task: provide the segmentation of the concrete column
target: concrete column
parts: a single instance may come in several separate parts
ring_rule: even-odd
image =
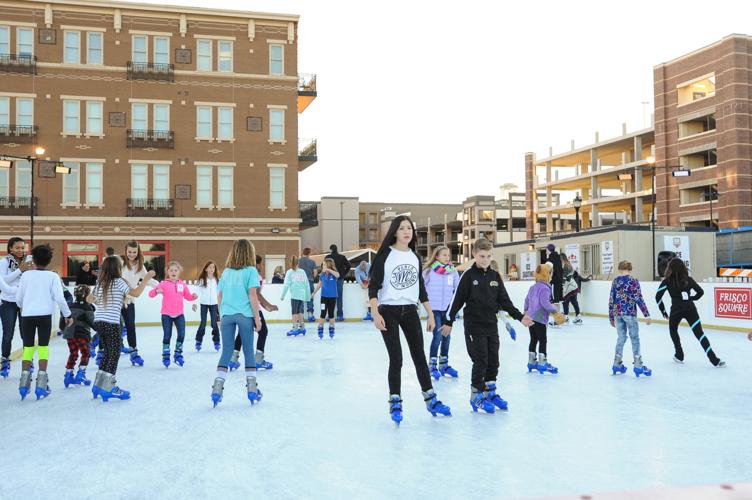
[[[525,203],[526,207],[525,211],[526,223],[526,239],[533,239],[536,231],[537,214],[538,210],[537,189],[534,182],[535,170],[535,154],[528,151],[525,155]]]
[[[549,187],[546,190],[546,207],[549,208],[553,205],[553,200],[552,191]],[[546,216],[546,231],[549,232],[552,230],[552,224],[553,222],[552,215],[549,211]],[[550,161],[546,165],[546,178],[547,182],[552,182],[552,166]]]

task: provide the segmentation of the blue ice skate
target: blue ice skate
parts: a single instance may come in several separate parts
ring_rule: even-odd
[[[398,426],[403,419],[402,408],[402,398],[398,395],[391,395],[389,401],[389,408],[391,420]]]
[[[212,389],[211,398],[213,403],[213,407],[216,407],[222,400],[224,384],[224,378],[216,377]]]
[[[558,368],[554,366],[547,362],[546,354],[538,354],[538,365],[536,369],[542,374],[547,372],[553,374],[558,374]]]
[[[127,329],[125,325],[123,325],[121,331],[121,337],[126,337],[127,335]]]
[[[335,335],[335,330],[334,326],[330,325],[328,330],[330,339],[333,339]]]
[[[441,374],[438,368],[438,360],[435,356],[430,358],[429,367],[430,373],[432,377],[436,380],[438,380],[441,378]]]
[[[637,378],[639,378],[641,374],[647,377],[648,377],[652,375],[652,370],[645,366],[641,366],[643,367],[634,367],[633,370]]]
[[[9,375],[10,369],[10,360],[7,358],[2,358],[1,362],[0,363],[0,376],[6,379]]]
[[[173,356],[174,361],[178,366],[182,367],[184,364],[184,358],[182,352],[183,351],[177,350],[174,353],[174,358]]]
[[[100,348],[97,352],[95,359],[95,364],[99,367],[101,363],[104,355],[104,351],[101,349]]]
[[[219,342],[215,342],[214,345],[215,351],[219,352],[221,350],[221,346]]]
[[[129,354],[130,352],[130,348],[127,346],[126,345],[122,345],[120,350],[121,354]]]
[[[143,366],[144,362],[143,358],[139,355],[137,350],[132,350],[130,356],[130,360],[132,364],[132,366]]]
[[[317,330],[318,337],[321,339],[323,339],[324,333],[324,329],[323,325],[320,325]]]
[[[163,351],[162,360],[163,364],[165,368],[169,368],[170,364],[170,353],[168,349],[167,351]]]
[[[99,394],[102,398],[103,402],[107,403],[109,399],[113,398],[122,400],[126,400],[130,399],[130,392],[122,389],[117,386],[113,386],[109,391],[101,390]]]
[[[35,393],[37,401],[38,400],[48,397],[50,395],[51,391],[48,384],[48,376],[46,372],[40,371],[37,377],[36,384]]]
[[[77,385],[82,385],[87,386],[91,385],[91,380],[87,379],[86,376],[86,372],[85,368],[80,368],[77,372],[74,380]]]
[[[471,390],[471,394],[470,403],[474,413],[480,409],[489,414],[495,413],[495,407],[493,403],[487,398],[487,394],[482,391],[478,391],[478,389],[473,387]]]
[[[239,358],[240,352],[236,350],[235,350],[228,364],[228,367],[230,371],[236,370],[240,367]]]
[[[246,379],[247,392],[247,396],[252,406],[257,402],[260,402],[262,398],[262,394],[257,384],[256,377],[254,376],[247,376]]]
[[[427,391],[422,393],[426,404],[427,411],[435,417],[439,414],[446,416],[451,416],[451,412],[449,407],[441,402],[437,397],[433,389]]]
[[[67,388],[71,385],[76,383],[75,379],[75,375],[73,374],[72,370],[67,370],[64,377],[64,387]]]
[[[363,321],[372,321],[373,319],[371,314],[369,310],[365,316],[364,318],[363,316]]]
[[[202,347],[202,343],[197,341],[195,343],[195,350],[198,352],[200,352]]]
[[[19,395],[23,401],[30,391],[31,379],[31,375],[29,371],[23,371],[20,378],[19,389]]]
[[[448,357],[442,355],[439,360],[439,364],[438,368],[441,376],[449,376],[453,378],[458,378],[458,372],[452,367],[448,363]]]
[[[314,314],[309,314],[308,319],[307,317],[307,322],[315,322],[316,320],[316,318],[312,315]]]
[[[487,392],[486,399],[491,403],[497,408],[504,411],[508,410],[508,402],[499,396],[496,392],[496,384],[491,382],[486,384]]]

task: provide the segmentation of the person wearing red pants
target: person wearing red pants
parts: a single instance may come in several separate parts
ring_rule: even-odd
[[[86,376],[86,370],[91,354],[89,346],[91,339],[91,330],[94,326],[94,307],[85,301],[90,292],[90,288],[84,284],[79,284],[74,291],[74,301],[70,306],[71,312],[74,322],[70,327],[63,329],[63,338],[67,340],[70,353],[66,366],[66,372],[64,378],[64,384],[66,388],[72,384],[89,386],[91,382]],[[79,368],[74,377],[73,371],[80,355]],[[64,325],[61,318],[61,330]]]

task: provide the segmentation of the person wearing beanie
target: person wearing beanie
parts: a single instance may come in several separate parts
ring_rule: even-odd
[[[552,303],[559,303],[562,301],[563,283],[564,274],[563,273],[563,268],[561,259],[561,255],[557,252],[554,243],[549,243],[546,248],[549,253],[546,262],[552,263],[551,287],[552,291],[551,300]]]

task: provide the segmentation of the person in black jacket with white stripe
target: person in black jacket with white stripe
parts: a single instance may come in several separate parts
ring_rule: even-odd
[[[461,277],[449,308],[443,321],[442,334],[449,335],[457,313],[465,305],[464,318],[465,336],[468,353],[473,363],[471,379],[471,407],[476,413],[479,407],[488,413],[494,413],[496,407],[502,410],[508,410],[508,403],[496,393],[496,383],[499,367],[499,342],[497,313],[500,309],[509,313],[513,319],[521,321],[524,326],[528,327],[532,324],[532,320],[519,311],[512,303],[505,288],[500,274],[489,266],[493,257],[493,246],[489,240],[482,238],[477,240],[473,246],[474,263]]]
[[[402,419],[401,379],[402,353],[398,329],[403,330],[417,374],[427,409],[434,417],[438,414],[451,416],[450,408],[439,401],[434,391],[425,354],[421,322],[418,313],[418,303],[422,303],[428,314],[427,331],[432,332],[435,323],[421,272],[421,261],[415,250],[417,240],[412,221],[408,216],[400,215],[393,220],[371,266],[368,291],[373,324],[381,332],[389,357],[388,379],[390,392],[389,407],[392,420],[398,425]]]

